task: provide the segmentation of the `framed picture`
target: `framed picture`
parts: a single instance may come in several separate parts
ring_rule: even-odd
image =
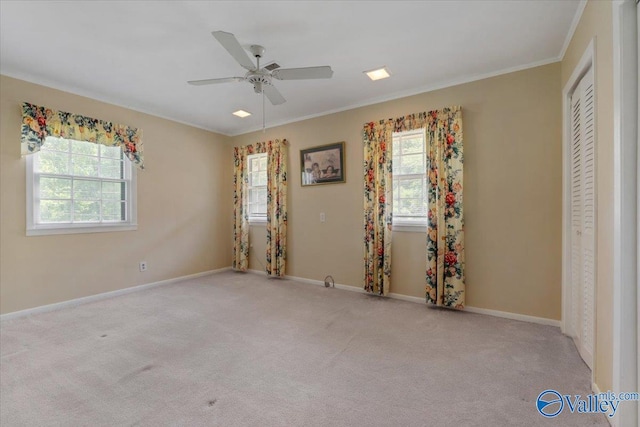
[[[301,167],[301,178],[302,186],[307,186],[334,183],[344,183],[346,175],[345,172],[345,165],[344,142],[330,144],[306,149],[300,151]]]

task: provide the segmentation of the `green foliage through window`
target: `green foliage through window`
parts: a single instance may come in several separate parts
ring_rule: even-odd
[[[427,167],[425,137],[424,128],[420,130],[394,133],[393,138],[393,214],[394,220],[419,223],[427,220],[427,188],[426,175]]]
[[[40,224],[65,223],[122,223],[127,221],[127,209],[130,180],[130,166],[120,147],[110,147],[100,144],[50,137],[42,147],[41,151],[34,155],[34,189],[35,223]]]
[[[250,217],[266,217],[267,207],[267,153],[262,153],[247,156],[248,168],[248,211]]]

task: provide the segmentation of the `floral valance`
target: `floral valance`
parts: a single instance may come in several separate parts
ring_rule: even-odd
[[[108,146],[119,146],[127,157],[140,169],[144,169],[143,160],[142,130],[123,125],[79,115],[50,109],[25,102],[22,106],[21,155],[31,154],[39,151],[47,136],[63,138],[96,143]]]
[[[433,111],[416,113],[393,119],[383,119],[376,122],[365,123],[364,128],[365,137],[372,141],[376,137],[380,138],[386,134],[387,139],[393,133],[401,132],[424,128],[428,131],[436,129],[438,120],[449,120],[461,111],[461,106],[453,106]]]

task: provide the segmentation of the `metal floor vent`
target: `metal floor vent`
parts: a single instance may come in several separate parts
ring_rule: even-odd
[[[324,282],[325,287],[335,287],[335,283],[334,280],[331,275],[329,275],[325,277]]]

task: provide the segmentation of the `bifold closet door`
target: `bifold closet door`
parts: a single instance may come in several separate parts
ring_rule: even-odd
[[[589,367],[592,367],[594,343],[595,295],[595,204],[596,200],[595,163],[595,116],[593,72],[591,68],[580,81],[571,98],[571,269],[571,325],[570,332],[582,357]]]

